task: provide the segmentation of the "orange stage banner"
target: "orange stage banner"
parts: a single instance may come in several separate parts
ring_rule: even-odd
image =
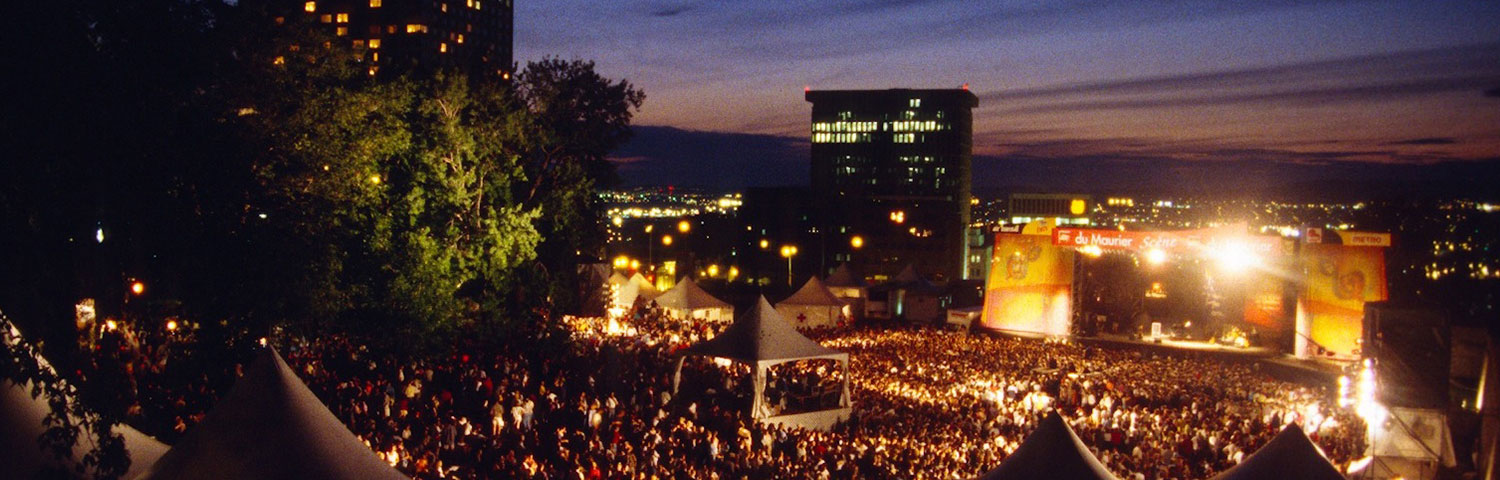
[[[1073,272],[1074,253],[1071,249],[1053,245],[1050,237],[1037,235],[997,234],[990,273],[986,283],[985,304],[980,323],[986,328],[1053,335],[1065,335],[1069,333],[1072,306],[1071,291]]]
[[[1388,300],[1383,248],[1379,248],[1324,244],[1304,244],[1301,256],[1304,280],[1298,304],[1297,319],[1297,355],[1302,356],[1330,352],[1335,355],[1353,357],[1359,355],[1359,340],[1362,335],[1364,302]]]

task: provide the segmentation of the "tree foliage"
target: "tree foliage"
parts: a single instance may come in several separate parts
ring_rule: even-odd
[[[330,329],[358,330],[401,345],[442,344],[466,326],[508,328],[540,324],[569,300],[576,259],[599,251],[603,240],[594,190],[615,180],[606,154],[629,137],[629,120],[645,96],[627,82],[603,78],[590,62],[549,59],[528,64],[511,82],[440,71],[415,71],[394,79],[376,75],[346,41],[337,41],[310,15],[279,16],[264,1],[178,0],[62,0],[18,4],[5,19],[1,47],[14,65],[0,133],[7,156],[0,165],[0,306],[57,352],[47,354],[66,373],[81,356],[73,346],[72,305],[82,297],[98,298],[102,315],[140,315],[121,304],[127,278],[144,278],[154,299],[181,300],[181,314],[204,326],[199,338],[260,337],[278,325],[314,332]]]

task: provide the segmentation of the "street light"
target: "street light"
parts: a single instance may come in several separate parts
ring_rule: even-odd
[[[1214,248],[1210,252],[1221,268],[1227,272],[1233,274],[1244,272],[1260,262],[1258,256],[1246,242],[1241,240],[1232,240]]]
[[[661,241],[664,246],[668,246],[672,245],[673,241],[673,238],[669,235],[663,235],[662,239]]]
[[[649,234],[653,231],[653,224],[646,224],[643,231],[647,234],[646,238],[646,242],[648,246],[648,266],[654,266],[654,242],[652,242]]]
[[[1157,266],[1162,264],[1167,260],[1167,255],[1165,251],[1159,248],[1154,248],[1147,250],[1145,256],[1149,264],[1153,266]]]
[[[686,220],[681,220],[677,225],[678,231],[684,234],[689,233],[691,227],[691,223]]]
[[[797,253],[797,247],[793,245],[785,245],[781,247],[780,252],[781,256],[787,258],[788,266],[787,271],[788,285],[794,287],[792,273],[792,259]]]
[[[855,235],[850,239],[850,243],[851,247],[855,249],[859,249],[863,247],[864,243],[864,239],[860,235]]]
[[[130,289],[133,294],[138,296],[143,294],[145,290],[145,286],[143,282],[139,281],[135,281],[131,284]]]

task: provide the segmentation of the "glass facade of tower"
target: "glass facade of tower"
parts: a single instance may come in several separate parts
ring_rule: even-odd
[[[910,263],[921,272],[935,278],[954,279],[963,278],[964,231],[968,223],[972,153],[972,110],[979,100],[966,89],[940,90],[882,90],[807,91],[805,99],[813,104],[811,123],[811,175],[823,238],[822,266],[825,271],[846,262],[875,279],[892,276]],[[862,239],[857,247],[850,240],[857,236]]]

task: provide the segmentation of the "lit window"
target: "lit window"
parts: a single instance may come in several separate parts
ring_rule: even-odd
[[[464,42],[464,35],[462,34],[458,34],[456,39],[456,43],[459,44],[463,44]]]
[[[336,23],[349,23],[349,18],[348,13],[337,13],[336,16]]]
[[[388,34],[392,34],[396,33],[396,26],[394,25],[389,25],[386,30]]]
[[[440,43],[439,48],[440,53],[445,53],[448,51],[447,42],[444,42]]]
[[[466,2],[466,6],[472,8],[474,5],[474,0],[467,0]]]
[[[285,61],[284,57],[282,56],[278,56],[273,59],[273,64],[276,65],[284,65]]]
[[[909,99],[909,108],[921,108],[921,99],[917,98]]]
[[[275,23],[278,25],[283,25],[285,21],[285,17],[275,17]]]
[[[363,49],[365,46],[365,40],[361,39],[357,39],[352,42],[355,49]]]
[[[304,8],[306,12],[316,12],[316,2],[312,1],[305,2]]]
[[[323,23],[331,23],[332,21],[332,15],[328,14],[324,14],[320,16],[320,21]]]
[[[380,48],[381,43],[381,39],[377,38],[371,38],[368,43],[369,48],[376,49]]]
[[[447,3],[443,3],[441,4],[440,5],[440,11],[445,13],[448,11],[448,7]]]
[[[374,52],[373,54],[372,52],[372,63],[378,63],[379,59],[379,54],[378,52]]]
[[[346,36],[348,33],[348,28],[344,26],[340,26],[336,28],[336,35],[339,36]]]
[[[482,10],[482,3],[477,0],[474,2],[474,6],[475,10]]]
[[[382,6],[382,0],[370,0],[369,3],[370,8],[378,8]]]
[[[426,26],[421,24],[406,24],[406,33],[421,33],[426,31]]]

